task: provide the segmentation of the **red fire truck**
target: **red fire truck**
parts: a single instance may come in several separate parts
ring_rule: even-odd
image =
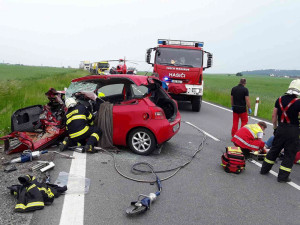
[[[194,41],[171,40],[167,39],[158,39],[158,47],[148,49],[146,55],[146,62],[154,67],[153,74],[158,76],[160,80],[165,81],[168,86],[168,93],[175,99],[181,101],[190,101],[192,105],[192,110],[198,112],[200,111],[201,107],[204,83],[203,80],[203,71],[212,66],[212,54],[203,50],[204,42]],[[205,54],[207,54],[207,62],[205,67],[203,63]],[[151,62],[151,53],[154,52],[154,63]]]

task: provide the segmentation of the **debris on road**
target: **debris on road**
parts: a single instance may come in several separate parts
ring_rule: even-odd
[[[7,187],[12,195],[16,196],[17,200],[17,203],[15,207],[15,212],[26,212],[38,210],[43,209],[45,205],[49,205],[53,203],[54,199],[58,197],[62,194],[67,190],[67,186],[62,187],[52,184],[43,183],[38,182],[35,177],[27,174],[28,175],[17,177],[21,185],[14,185]]]

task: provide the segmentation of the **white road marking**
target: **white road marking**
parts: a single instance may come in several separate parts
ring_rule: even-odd
[[[201,131],[206,135],[216,141],[221,141],[219,139],[204,131],[193,124],[187,121],[186,122],[186,123],[192,126]]]
[[[231,112],[233,111],[229,109],[221,106],[219,106],[209,102],[203,101],[205,103],[209,105],[211,105],[218,108],[222,109],[229,112]],[[269,125],[273,125],[273,124],[267,121],[261,120],[263,119],[258,119],[252,116],[249,116],[249,118],[257,121],[262,121]]]
[[[288,182],[286,183],[297,189],[298,190],[300,190],[300,186],[293,182]],[[262,164],[257,162],[258,161],[252,160],[248,160],[251,162],[256,165],[260,167],[262,167]],[[279,174],[271,170],[270,173],[271,174],[277,177],[278,175]]]
[[[70,194],[66,193],[64,200],[64,202],[60,220],[60,225],[70,225],[68,224],[79,225],[84,224],[84,199],[85,183],[83,178],[82,183],[78,184],[78,182],[74,183],[73,184],[72,180],[68,180],[68,187],[72,187],[72,185],[77,185],[76,189],[82,190],[81,194]],[[80,153],[74,152],[73,156],[76,158],[72,160],[72,161],[69,174],[76,174],[76,175],[81,177],[85,177],[86,171],[86,153]]]
[[[205,101],[202,101],[205,103],[212,106],[222,109],[226,111],[232,112],[232,110],[216,105]],[[293,182],[289,182],[286,184],[288,184],[297,189],[298,190],[300,190],[300,186]],[[261,164],[254,160],[251,160],[249,161],[256,165],[260,167],[262,167],[262,164]],[[270,173],[271,174],[277,177],[278,175],[277,173],[271,170]],[[259,121],[263,121],[264,120],[253,118],[255,117],[249,116],[251,119]],[[265,121],[264,122],[270,125],[272,125],[272,123]]]

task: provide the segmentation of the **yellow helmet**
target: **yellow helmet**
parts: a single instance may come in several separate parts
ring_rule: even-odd
[[[98,94],[98,98],[106,97],[105,96],[105,94],[103,92],[99,92]]]
[[[290,84],[287,92],[285,93],[287,94],[293,95],[292,94],[299,96],[300,94],[300,79],[295,79],[297,80],[293,80]]]

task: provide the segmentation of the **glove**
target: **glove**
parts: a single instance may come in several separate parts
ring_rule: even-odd
[[[273,131],[273,135],[275,136],[277,128],[276,127]]]
[[[252,112],[251,108],[248,108],[248,114],[252,114]]]

